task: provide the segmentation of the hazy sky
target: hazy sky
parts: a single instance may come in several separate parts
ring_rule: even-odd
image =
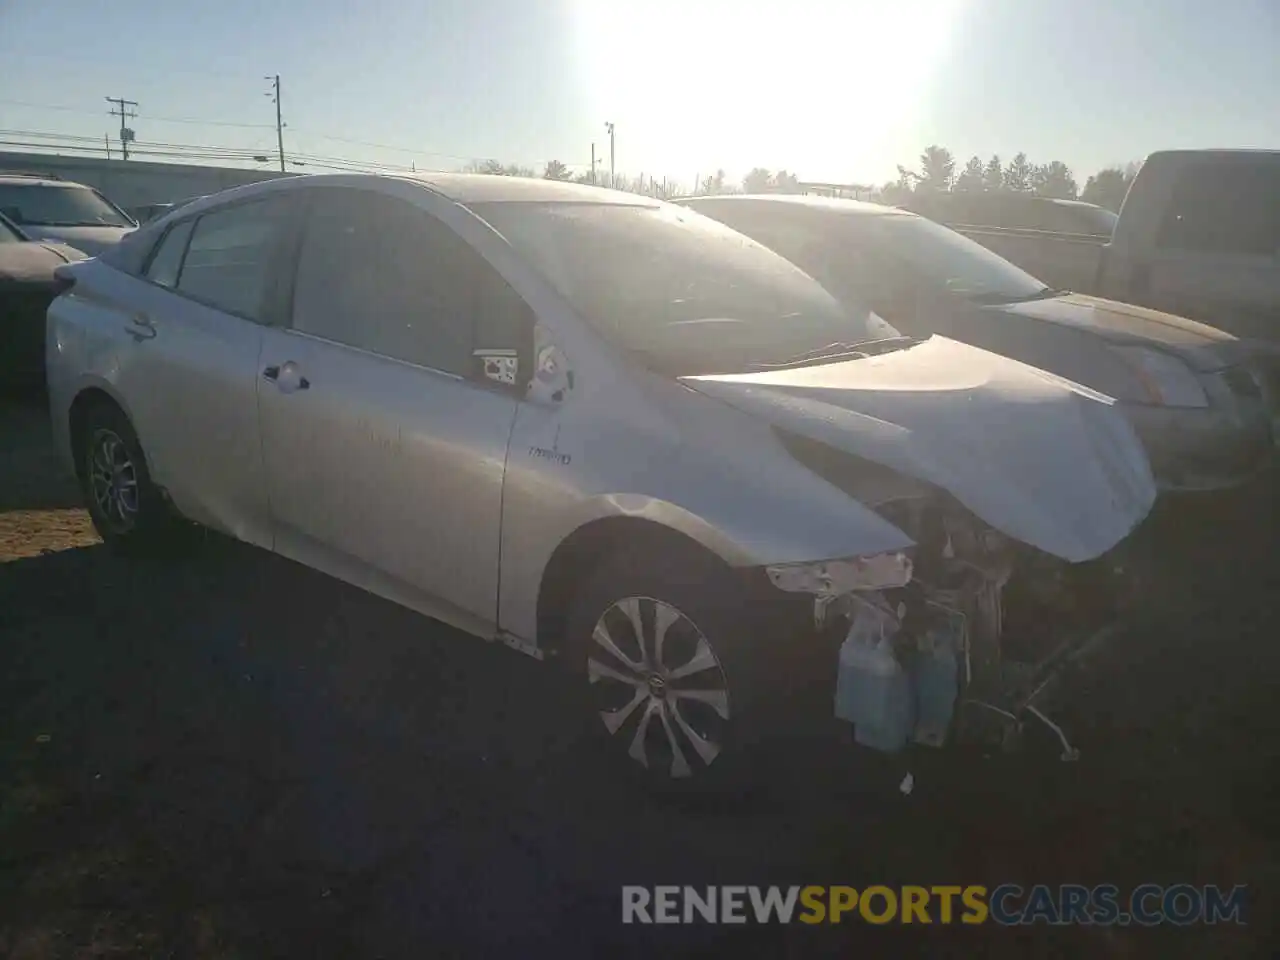
[[[607,165],[606,120],[616,124],[618,170],[683,180],[723,167],[735,178],[754,165],[790,169],[811,180],[880,183],[932,142],[950,147],[957,156],[1026,153],[1036,163],[1061,158],[1083,180],[1100,166],[1138,160],[1154,149],[1183,146],[1280,146],[1280,0],[869,0],[319,0],[168,0],[63,0],[57,4],[0,0],[0,141],[23,139],[13,131],[42,131],[99,138],[117,129],[103,96],[138,100],[138,140],[275,150],[274,114],[263,75],[282,75],[286,152],[452,169],[471,157],[539,165],[552,158],[585,169],[593,140]],[[333,138],[405,147],[396,151]]]

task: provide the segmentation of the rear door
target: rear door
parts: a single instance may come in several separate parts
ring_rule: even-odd
[[[157,244],[122,303],[120,321],[127,336],[117,379],[157,482],[167,490],[184,516],[259,545],[270,546],[270,526],[257,418],[258,358],[264,325],[271,321],[288,205],[284,196],[273,196],[214,209],[172,225]]]
[[[309,191],[297,244],[297,262],[289,326],[266,331],[261,370],[261,423],[278,552],[464,628],[486,633],[496,620],[501,499],[507,450],[518,402],[515,385],[485,378],[483,358],[525,352],[524,338],[532,339],[532,313],[487,263],[443,222],[409,200],[373,189],[326,187]]]

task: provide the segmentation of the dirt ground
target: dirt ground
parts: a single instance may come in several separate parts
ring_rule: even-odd
[[[903,799],[829,754],[802,760],[799,774],[751,809],[679,809],[647,801],[584,762],[577,728],[564,717],[545,667],[502,648],[488,646],[276,557],[210,536],[180,563],[130,565],[107,554],[50,453],[45,413],[36,402],[0,403],[0,957],[342,958],[517,954],[600,955],[849,956],[854,948],[910,956],[1273,957],[1280,873],[1280,739],[1275,486],[1270,479],[1230,500],[1178,505],[1160,519],[1164,590],[1077,706],[1080,762],[979,763],[963,777],[922,771],[918,792]],[[1250,885],[1246,926],[1133,929],[952,927],[638,928],[619,924],[621,884],[759,884],[1176,883]]]

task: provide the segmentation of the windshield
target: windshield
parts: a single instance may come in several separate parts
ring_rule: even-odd
[[[1044,296],[1051,290],[1042,282],[976,242],[954,231],[921,217],[911,216],[879,216],[865,218],[868,231],[891,254],[908,264],[912,271],[928,278],[951,294],[982,303],[1008,303]]]
[[[706,217],[674,207],[584,203],[480,203],[473,208],[557,289],[570,305],[610,341],[641,355],[652,369],[671,375],[739,372],[794,359],[801,354],[893,335],[864,312],[848,313],[815,280],[770,250]]]
[[[82,186],[34,183],[30,184],[0,184],[0,211],[19,225],[48,226],[105,226],[134,227],[129,220],[94,191]]]

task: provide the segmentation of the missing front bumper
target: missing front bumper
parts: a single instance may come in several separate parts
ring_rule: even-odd
[[[968,691],[958,705],[955,718],[955,739],[958,744],[1000,749],[1004,752],[1021,752],[1026,749],[1028,728],[1038,727],[1052,734],[1052,741],[1060,748],[1059,759],[1070,762],[1078,759],[1079,753],[1058,713],[1070,702],[1079,682],[1097,666],[1107,648],[1127,631],[1127,622],[1118,620],[1067,638],[1046,657],[1034,664],[1009,663],[1002,666],[1000,683]]]

